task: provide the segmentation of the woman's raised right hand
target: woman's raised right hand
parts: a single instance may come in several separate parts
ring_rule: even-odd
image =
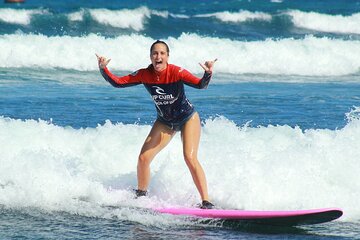
[[[106,59],[105,57],[99,56],[99,55],[95,53],[96,56],[98,61],[99,68],[104,69],[110,61],[112,59]]]

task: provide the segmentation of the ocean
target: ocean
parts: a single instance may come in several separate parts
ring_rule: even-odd
[[[319,0],[315,1],[275,0],[181,1],[87,0],[69,1],[26,0],[23,4],[0,4],[0,239],[360,239],[360,160],[360,1]],[[198,63],[217,58],[212,79],[207,90],[186,87],[186,94],[201,116],[202,128],[199,157],[207,176],[211,201],[219,208],[257,210],[290,210],[335,207],[344,209],[344,217],[329,223],[294,228],[248,227],[217,221],[194,220],[190,218],[157,214],[142,208],[178,206],[194,207],[200,200],[183,158],[180,134],[155,158],[151,166],[152,177],[148,197],[134,200],[132,191],[136,186],[136,168],[139,151],[156,117],[156,108],[142,85],[121,89],[112,88],[99,74],[95,53],[111,58],[109,67],[116,75],[124,75],[149,65],[149,46],[157,39],[165,40],[170,48],[170,62],[185,68],[199,77],[203,71]]]

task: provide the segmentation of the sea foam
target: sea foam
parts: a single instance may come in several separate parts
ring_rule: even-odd
[[[23,9],[2,8],[1,10],[0,8],[0,21],[7,22],[5,23],[15,24],[26,25],[30,24],[32,16],[41,14],[48,13],[46,10],[38,9],[29,10],[25,9],[24,9]]]
[[[81,8],[73,12],[59,13],[51,12],[51,10],[41,8],[29,9],[20,9],[4,8],[0,9],[0,21],[11,24],[30,25],[33,17],[42,14],[46,14],[46,18],[51,21],[55,18],[65,15],[69,22],[74,22],[85,21],[85,16],[89,16],[94,21],[101,25],[124,29],[130,29],[138,32],[152,26],[147,26],[148,20],[155,16],[167,19],[170,17],[179,19],[200,18],[215,18],[225,24],[241,24],[254,21],[264,22],[281,21],[286,19],[277,17],[284,15],[289,17],[292,24],[296,27],[311,30],[315,32],[320,32],[340,34],[360,34],[359,22],[360,20],[360,13],[354,13],[350,15],[330,14],[321,13],[312,11],[308,12],[294,9],[284,10],[280,10],[276,12],[269,12],[251,11],[243,9],[236,11],[226,11],[195,14],[172,12],[149,8],[145,6],[132,9],[126,8],[119,9],[93,8]],[[288,25],[284,22],[281,24]],[[275,2],[282,2],[280,1],[272,1]]]
[[[137,31],[144,30],[146,22],[153,16],[157,16],[165,18],[168,18],[170,12],[164,11],[153,10],[146,7],[141,7],[133,9],[125,9],[113,10],[102,8],[104,9],[89,9],[83,8],[78,11],[67,14],[69,21],[83,21],[86,14],[87,14],[95,21],[100,24],[123,29],[131,29]]]
[[[170,62],[183,67],[194,73],[200,74],[203,70],[197,63],[219,58],[215,66],[215,71],[219,73],[236,74],[299,75],[304,76],[339,76],[359,73],[360,64],[360,41],[335,39],[324,37],[320,38],[312,36],[308,36],[302,39],[269,39],[262,41],[254,41],[250,42],[202,36],[195,34],[183,34],[177,38],[171,37],[164,39],[169,45],[171,49]],[[96,53],[112,59],[109,65],[112,70],[132,72],[137,69],[145,67],[150,63],[148,52],[150,45],[156,40],[149,37],[135,34],[119,36],[114,38],[107,38],[93,34],[79,37],[63,36],[48,37],[43,35],[21,34],[0,35],[0,45],[3,49],[0,58],[0,67],[6,68],[15,67],[32,67],[73,69],[81,71],[97,70]]]
[[[296,27],[308,29],[321,32],[337,33],[346,34],[360,34],[360,13],[355,13],[351,15],[347,16],[341,15],[333,15],[325,14],[314,12],[305,12],[297,10],[292,10],[285,13],[292,18],[292,21]]]
[[[245,10],[241,10],[237,12],[228,12],[230,11],[219,12],[207,14],[200,14],[193,16],[196,17],[214,17],[224,22],[242,22],[259,20],[260,21],[271,21],[273,17],[269,14],[261,12],[252,12]]]
[[[199,157],[207,175],[211,199],[220,207],[229,208],[267,210],[285,210],[330,207],[340,207],[345,210],[347,219],[356,219],[360,214],[357,206],[360,195],[359,162],[360,122],[359,118],[352,118],[344,128],[335,130],[321,129],[309,129],[304,131],[298,127],[282,126],[264,126],[252,127],[248,125],[238,126],[224,117],[212,118],[203,123]],[[137,206],[145,203],[133,200],[131,191],[136,185],[136,171],[137,157],[143,141],[150,129],[150,125],[137,125],[107,122],[95,128],[77,129],[57,126],[41,120],[18,120],[0,117],[0,143],[2,147],[0,153],[0,204],[9,207],[34,207],[47,210],[75,212],[92,216],[100,215],[102,205]],[[144,202],[149,206],[191,206],[199,202],[199,197],[183,158],[180,135],[176,135],[170,144],[153,161],[151,168],[150,198]],[[354,108],[352,116],[357,114]]]
[[[115,11],[116,10],[101,9],[97,9],[89,10],[90,14],[94,20],[102,24],[109,25],[114,27],[125,28],[131,28],[137,31],[143,30],[144,26],[144,21],[150,17],[151,13],[149,9],[145,7],[143,7],[133,10],[126,9]]]

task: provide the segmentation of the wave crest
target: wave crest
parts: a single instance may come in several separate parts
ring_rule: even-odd
[[[331,15],[314,12],[304,12],[297,10],[292,10],[287,13],[292,19],[293,24],[297,27],[302,28],[308,29],[321,32],[335,33],[348,34],[360,34],[360,13],[356,13],[349,16],[337,15]]]
[[[261,12],[252,12],[245,10],[241,10],[238,12],[231,12],[227,11],[214,13],[207,14],[203,14],[195,15],[195,17],[214,17],[224,22],[242,22],[258,20],[265,21],[271,21],[273,17],[269,14]]]
[[[206,172],[213,200],[223,207],[229,208],[264,209],[281,209],[314,208],[332,206],[340,207],[349,213],[348,216],[359,216],[358,201],[360,195],[359,162],[360,120],[355,120],[338,130],[312,129],[302,131],[299,127],[281,126],[240,127],[223,117],[207,119],[203,125],[202,144],[199,156]],[[0,204],[13,207],[31,206],[59,210],[68,210],[76,207],[77,199],[86,199],[97,204],[116,203],[119,197],[105,190],[110,186],[125,192],[124,200],[131,194],[126,191],[136,184],[136,160],[139,149],[151,127],[147,125],[135,125],[113,124],[109,121],[95,128],[77,129],[60,127],[47,122],[30,120],[23,121],[0,117],[0,144],[6,151],[0,151],[1,166],[0,171]],[[152,176],[151,193],[163,202],[181,205],[190,205],[197,200],[197,194],[182,158],[181,137],[176,135],[170,145],[165,148],[152,164]],[[219,182],[219,172],[226,173]],[[179,180],[183,183],[179,189]],[[258,198],[259,191],[263,196]],[[333,195],[329,199],[329,191]]]
[[[230,74],[254,74],[320,76],[339,76],[359,73],[360,63],[360,41],[323,38],[309,36],[303,39],[268,39],[264,41],[247,42],[200,36],[196,34],[183,34],[177,38],[170,37],[166,39],[171,49],[170,62],[181,66],[195,73],[202,73],[202,69],[196,63],[218,58],[215,68],[215,72]],[[95,52],[113,59],[109,66],[115,70],[130,71],[145,67],[149,64],[148,52],[150,46],[155,40],[149,37],[134,34],[121,36],[114,38],[107,38],[92,34],[82,37],[59,36],[53,37],[31,34],[13,34],[0,36],[0,45],[4,47],[0,59],[0,67],[8,68],[13,67],[31,67],[76,69],[81,71],[98,70],[94,55]]]
[[[41,14],[48,13],[46,10],[36,9],[32,10],[20,9],[4,8],[0,9],[0,21],[1,21],[12,24],[26,25],[30,24],[32,16]]]

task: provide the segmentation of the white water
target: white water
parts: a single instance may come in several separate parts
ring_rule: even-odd
[[[170,37],[164,40],[170,45],[170,62],[181,66],[195,73],[201,74],[202,68],[197,63],[218,58],[215,68],[217,73],[240,74],[262,74],[316,76],[338,76],[359,73],[360,63],[360,41],[350,40],[331,39],[326,37],[320,38],[309,36],[303,39],[283,39],[279,40],[269,39],[262,41],[247,42],[200,36],[196,34],[183,34],[177,38]],[[105,56],[112,59],[109,65],[111,69],[131,72],[137,69],[145,67],[150,63],[149,56],[149,46],[156,40],[140,35],[130,35],[113,38],[107,38],[93,34],[82,37],[59,36],[49,37],[43,35],[27,34],[0,35],[0,44],[2,51],[0,58],[0,67],[6,68],[13,67],[30,67],[74,69],[82,71],[97,70],[97,64],[95,53]]]
[[[173,140],[156,158],[152,164],[152,180],[150,190],[150,198],[137,201],[132,199],[131,189],[136,187],[136,168],[137,154],[151,126],[113,124],[109,122],[96,128],[77,129],[56,126],[48,122],[31,120],[23,121],[0,117],[0,204],[9,207],[35,207],[46,210],[64,211],[92,216],[103,216],[109,214],[100,205],[168,206],[173,205],[190,206],[199,202],[199,197],[182,157],[181,142],[178,134]],[[343,129],[333,130],[321,129],[303,130],[286,126],[240,127],[225,118],[209,119],[204,123],[199,156],[207,176],[211,198],[219,207],[244,209],[281,210],[329,207],[342,207],[346,213],[344,220],[359,220],[358,200],[360,196],[359,162],[360,150],[360,121],[357,108],[348,114],[349,122]],[[119,217],[135,221],[144,222],[141,213],[134,214],[119,212]],[[117,211],[131,211],[125,209]]]
[[[38,9],[29,10],[23,9],[1,8],[0,11],[0,21],[5,22],[12,24],[29,25],[31,21],[31,19],[34,15],[38,15],[47,13],[47,11],[46,10]]]
[[[117,11],[105,9],[97,9],[89,10],[92,18],[96,21],[102,24],[120,28],[131,28],[137,31],[143,30],[145,20],[151,18],[151,13],[149,9],[144,7],[133,10],[126,9]]]
[[[273,14],[263,12],[243,10],[218,12],[189,15],[155,10],[144,6],[133,9],[121,9],[117,10],[103,9],[99,8],[95,9],[81,8],[80,10],[67,14],[68,21],[83,21],[85,14],[89,14],[92,19],[100,24],[107,25],[114,27],[126,29],[132,29],[136,31],[144,30],[146,22],[153,16],[158,16],[166,19],[170,16],[174,18],[190,18],[194,17],[209,18],[214,18],[226,23],[241,23],[249,21],[261,21],[270,22],[275,15],[281,14],[289,16],[296,27],[308,29],[321,32],[337,33],[342,34],[360,34],[360,13],[355,13],[351,15],[334,15],[315,12],[306,12],[292,9]],[[28,25],[31,24],[32,17],[41,14],[51,14],[48,10],[40,8],[34,9],[22,9],[2,8],[0,11],[0,21],[12,24]],[[281,3],[281,1],[273,1],[271,2]]]
[[[314,30],[314,31],[335,33],[348,34],[360,34],[360,13],[356,13],[348,16],[338,15],[332,15],[324,14],[313,12],[304,12],[297,10],[292,10],[287,13],[292,19],[292,21],[296,27]]]
[[[195,17],[214,17],[224,22],[232,22],[239,23],[249,21],[253,21],[257,20],[262,21],[271,21],[273,17],[269,14],[261,12],[252,12],[245,10],[241,10],[237,12],[228,12],[230,11],[219,12],[207,14],[201,14],[193,16]]]

